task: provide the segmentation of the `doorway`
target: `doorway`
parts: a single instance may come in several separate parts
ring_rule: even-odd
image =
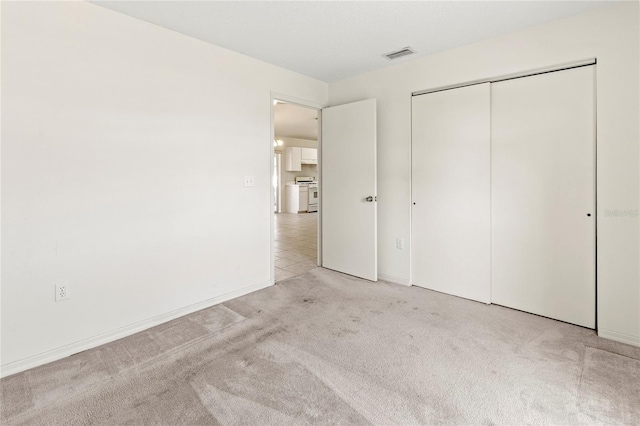
[[[272,100],[272,160],[271,164],[273,184],[272,189],[273,210],[272,223],[273,245],[272,254],[272,281],[278,282],[303,274],[320,265],[320,166],[320,140],[319,136],[320,108],[280,95],[273,95]]]
[[[317,200],[315,235],[307,235],[316,242],[301,241],[303,235],[294,235],[287,229],[276,229],[276,220],[282,218],[272,210],[272,281],[280,281],[283,275],[290,275],[281,272],[276,280],[276,261],[283,258],[301,263],[303,259],[295,251],[289,250],[287,243],[293,243],[308,249],[316,249],[316,260],[313,264],[311,250],[306,250],[309,263],[301,266],[290,265],[279,268],[298,274],[302,270],[319,266],[373,281],[377,281],[377,241],[376,104],[376,99],[367,99],[325,108],[311,103],[272,93],[271,121],[272,150],[270,157],[270,169],[278,146],[284,153],[282,165],[296,164],[308,161],[312,164],[317,163],[316,178],[304,175],[297,178],[316,184],[315,188],[292,190],[299,197],[287,206],[287,187],[295,186],[296,178],[288,186],[286,174],[281,178],[280,189],[284,188],[283,205],[292,212],[314,214],[308,200]],[[277,120],[276,109],[280,103],[301,107],[315,114],[313,126],[318,133],[316,149],[299,146],[287,147],[284,138],[276,138]],[[282,265],[290,262],[277,262]]]

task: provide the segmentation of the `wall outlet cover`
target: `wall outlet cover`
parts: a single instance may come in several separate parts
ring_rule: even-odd
[[[68,284],[56,284],[55,287],[55,302],[60,301],[67,300],[70,298],[69,293],[69,288]]]

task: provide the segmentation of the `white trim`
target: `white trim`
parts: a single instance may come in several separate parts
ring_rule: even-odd
[[[273,281],[264,281],[200,302],[160,315],[125,326],[117,329],[30,357],[0,366],[0,377],[5,377],[82,352],[96,347],[131,335],[183,316],[265,288],[273,285]]]
[[[635,346],[640,347],[640,336],[625,333],[607,329],[599,328],[598,331],[598,335],[599,337],[631,345]]]
[[[303,107],[320,110],[325,107],[323,105],[318,103],[295,97],[280,93],[275,92],[271,92],[271,102],[275,99],[283,101],[289,103],[296,104]],[[273,103],[271,104],[273,107]]]
[[[481,79],[474,80],[461,83],[443,86],[412,92],[412,96],[417,96],[430,93],[457,88],[484,83],[491,83],[511,79],[530,76],[537,74],[558,71],[566,69],[589,65],[593,65],[597,63],[596,57],[586,59],[558,64],[550,66],[532,69],[525,71],[507,74]]]
[[[275,140],[274,107],[274,101],[279,98],[271,91],[269,112],[270,116],[270,138],[268,142],[269,152],[269,167],[268,182],[270,182],[269,187],[269,213],[270,244],[269,248],[270,252],[270,281],[275,284],[275,213],[271,204],[274,197],[274,191],[273,186],[271,183],[274,159],[276,154],[273,145],[273,141]]]
[[[378,279],[384,281],[391,283],[396,284],[407,286],[411,286],[410,280],[406,278],[399,277],[378,272]]]
[[[317,253],[317,266],[323,266],[322,233],[322,223],[323,215],[322,217],[323,208],[322,193],[323,195],[322,186],[323,173],[322,168],[323,164],[322,157],[322,108],[317,110],[318,126],[318,152],[317,158],[318,162],[317,171],[317,181],[319,185],[318,201],[317,234],[318,238]]]

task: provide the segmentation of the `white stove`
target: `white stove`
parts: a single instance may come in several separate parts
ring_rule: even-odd
[[[313,177],[295,177],[295,184],[303,186],[308,186],[309,184],[316,183],[315,178]]]
[[[317,181],[312,177],[296,177],[294,182],[298,185],[303,186],[308,186],[308,203],[307,212],[318,212],[318,195],[319,193]]]
[[[317,182],[309,183],[308,196],[308,212],[318,212],[318,203],[319,191]]]

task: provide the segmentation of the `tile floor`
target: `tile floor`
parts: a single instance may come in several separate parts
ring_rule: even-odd
[[[275,282],[281,281],[304,273],[317,266],[317,213],[276,213],[275,218]]]

